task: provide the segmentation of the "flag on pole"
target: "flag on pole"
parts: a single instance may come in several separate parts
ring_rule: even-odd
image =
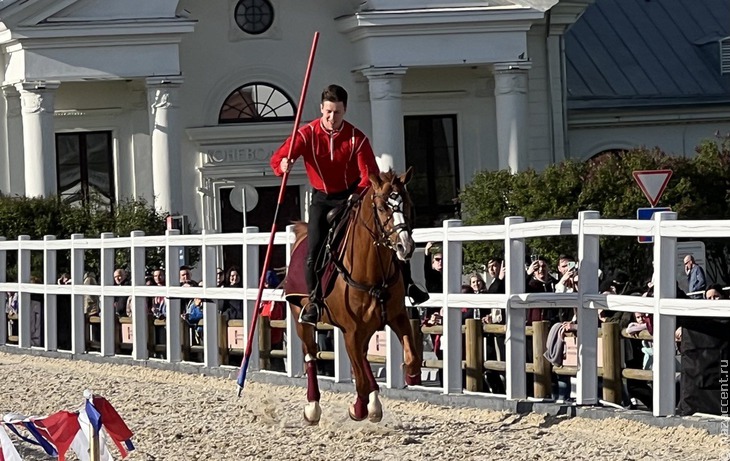
[[[92,435],[89,426],[90,420],[84,407],[79,412],[78,419],[81,430],[77,434],[72,443],[71,448],[76,454],[80,461],[92,461],[89,456],[90,440]],[[113,461],[110,451],[107,448],[107,437],[105,431],[98,431],[100,443],[99,442],[100,461]]]
[[[92,399],[87,399],[86,410],[90,421],[95,427],[102,427],[108,434],[118,449],[123,458],[127,457],[130,451],[135,450],[131,440],[133,433],[127,426],[112,405],[103,397],[94,395]]]

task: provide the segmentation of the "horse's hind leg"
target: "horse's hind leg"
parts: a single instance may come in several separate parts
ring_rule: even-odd
[[[347,333],[345,337],[346,346],[355,379],[357,397],[354,403],[350,405],[348,412],[351,419],[357,421],[361,421],[367,418],[373,422],[379,422],[382,418],[382,406],[379,399],[379,387],[376,381],[369,363],[367,360],[364,345],[368,342],[364,340],[358,340],[354,333]]]
[[[421,358],[416,347],[414,336],[408,316],[404,312],[398,314],[393,320],[388,323],[401,342],[404,350],[405,378],[406,385],[421,385]]]
[[[317,353],[317,345],[315,339],[315,331],[313,327],[308,325],[297,324],[297,333],[303,343],[307,378],[307,403],[304,409],[304,418],[307,423],[311,425],[315,425],[319,423],[321,415],[321,409],[319,404],[320,398],[320,393],[317,376],[317,363],[316,359]]]

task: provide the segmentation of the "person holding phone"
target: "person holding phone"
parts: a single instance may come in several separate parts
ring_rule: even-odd
[[[564,255],[560,255],[558,262],[558,270],[560,279],[555,286],[555,293],[569,293],[577,291],[577,265],[575,260],[572,256]]]

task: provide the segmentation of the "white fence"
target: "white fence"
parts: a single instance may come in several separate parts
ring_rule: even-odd
[[[654,313],[653,411],[655,415],[673,415],[675,406],[675,316],[730,317],[730,301],[675,299],[676,241],[678,237],[721,238],[730,236],[730,221],[678,221],[672,212],[657,213],[652,221],[601,219],[598,212],[584,211],[578,219],[529,222],[520,217],[508,217],[501,225],[463,226],[459,220],[446,220],[442,228],[416,229],[413,238],[418,242],[443,241],[443,293],[433,293],[425,306],[444,307],[442,348],[444,353],[443,393],[461,393],[461,308],[506,308],[507,399],[526,398],[525,359],[525,326],[526,308],[578,307],[578,353],[577,404],[597,404],[597,339],[598,309]],[[56,240],[51,235],[39,242],[22,235],[17,241],[0,241],[0,292],[19,292],[19,349],[30,349],[30,294],[44,295],[44,350],[56,350],[56,296],[71,295],[72,354],[85,353],[83,295],[101,296],[101,356],[112,356],[115,350],[113,296],[133,296],[133,359],[148,360],[145,297],[169,296],[167,317],[173,319],[181,315],[179,298],[244,299],[244,331],[249,331],[259,280],[259,247],[267,245],[269,235],[247,227],[242,233],[185,235],[170,230],[165,236],[147,236],[134,231],[129,238],[105,234],[95,240],[74,234],[70,240]],[[598,294],[599,236],[645,236],[654,236],[654,298]],[[580,284],[578,293],[559,294],[551,293],[525,294],[525,239],[549,236],[575,236],[578,240],[580,272]],[[504,241],[506,272],[506,294],[460,294],[463,242],[485,240]],[[146,247],[165,247],[166,268],[177,269],[179,248],[201,247],[202,284],[199,288],[178,287],[176,270],[167,270],[167,287],[153,287],[144,285],[145,251]],[[242,288],[216,288],[216,252],[222,245],[243,245]],[[393,333],[388,330],[386,360],[387,387],[399,388],[404,386],[401,364],[403,352]],[[301,345],[294,332],[293,317],[288,315],[287,369],[289,376],[299,376],[303,373]],[[204,367],[219,367],[219,334],[216,322],[204,322]],[[131,250],[131,286],[113,286],[115,249]],[[85,250],[101,251],[100,286],[82,285]],[[335,331],[335,382],[350,382],[351,375],[342,335]],[[179,322],[167,322],[167,362],[181,361]],[[70,250],[72,285],[56,285],[56,252]],[[45,284],[30,284],[30,251],[43,251]],[[18,252],[18,283],[6,283],[7,252]],[[288,254],[295,237],[289,228],[276,236],[275,245],[285,245]],[[7,324],[4,309],[0,313],[0,346],[7,342]],[[204,318],[217,318],[215,303],[205,303]],[[281,290],[265,290],[264,299],[281,300]],[[253,368],[259,363],[254,349],[250,363]]]

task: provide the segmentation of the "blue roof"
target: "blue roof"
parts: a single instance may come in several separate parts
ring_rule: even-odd
[[[730,75],[721,75],[718,40],[730,36],[730,0],[596,0],[566,33],[565,39],[568,109],[668,106],[725,103],[730,102]]]

